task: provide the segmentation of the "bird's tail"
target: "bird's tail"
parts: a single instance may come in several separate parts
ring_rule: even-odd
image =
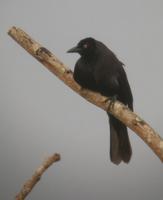
[[[125,161],[123,162],[128,163],[130,160],[132,153],[132,151],[128,135],[127,128],[124,124],[114,117],[112,115],[108,114],[109,118],[110,126],[110,158],[113,163],[118,165],[121,161]]]

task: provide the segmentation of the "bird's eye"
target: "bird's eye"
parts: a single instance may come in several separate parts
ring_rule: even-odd
[[[88,44],[84,44],[83,47],[83,48],[87,49],[88,48]]]

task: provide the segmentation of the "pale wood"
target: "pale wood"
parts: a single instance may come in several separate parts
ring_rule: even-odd
[[[59,154],[55,154],[51,156],[44,161],[38,169],[37,167],[37,169],[29,180],[26,181],[22,188],[20,192],[16,195],[15,200],[24,200],[26,197],[31,191],[37,183],[41,178],[42,174],[55,162],[59,161],[60,160],[60,156]]]
[[[98,93],[93,92],[82,88],[74,81],[73,76],[73,72],[66,66],[54,55],[51,52],[35,41],[27,34],[19,28],[13,27],[9,30],[8,34],[27,51],[39,61],[48,69],[60,79],[73,90],[83,97],[88,101],[104,110],[109,112],[125,124],[144,140],[144,141],[155,153],[160,159],[163,163],[163,141],[161,137],[157,133],[154,129],[153,129],[142,119],[135,113],[134,113],[127,107],[121,103],[117,101],[114,104],[114,106],[110,106],[110,100],[106,97],[103,96]]]

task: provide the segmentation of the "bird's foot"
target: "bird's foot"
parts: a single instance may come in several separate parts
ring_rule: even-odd
[[[107,99],[111,102],[110,103],[108,107],[108,111],[112,109],[114,106],[114,104],[117,99],[118,95],[115,95],[110,97]]]

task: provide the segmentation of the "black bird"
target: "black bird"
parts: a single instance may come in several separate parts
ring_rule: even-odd
[[[70,53],[79,53],[81,56],[77,62],[75,66],[74,73],[74,77],[75,81],[83,87],[100,93],[105,96],[115,98],[120,101],[126,105],[133,111],[133,98],[132,94],[126,74],[123,67],[124,64],[120,61],[118,59],[114,53],[103,44],[103,43],[92,38],[85,38],[78,43],[77,46],[73,48],[68,51]],[[128,135],[127,128],[124,124],[110,114],[108,114],[109,118],[110,126],[110,158],[113,163],[118,164],[123,161],[127,164],[130,160],[132,153],[132,151]]]

